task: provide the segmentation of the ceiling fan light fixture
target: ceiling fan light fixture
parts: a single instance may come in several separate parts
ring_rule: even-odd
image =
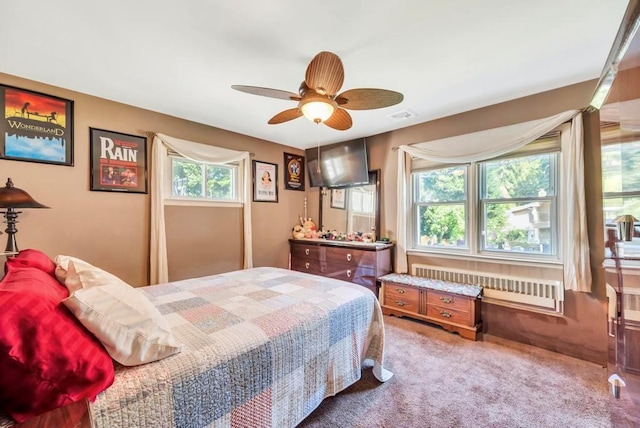
[[[331,117],[335,110],[335,106],[328,100],[320,99],[314,98],[316,99],[304,100],[300,101],[300,109],[305,117],[311,121],[316,123],[320,123],[325,121]]]

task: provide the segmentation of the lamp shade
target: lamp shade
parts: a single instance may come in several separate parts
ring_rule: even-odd
[[[5,187],[0,188],[0,208],[50,208],[36,201],[25,191],[15,187],[10,177],[8,179]]]
[[[299,108],[302,112],[304,116],[313,122],[318,123],[323,122],[330,118],[337,107],[337,103],[328,97],[315,94],[308,95],[299,102]]]

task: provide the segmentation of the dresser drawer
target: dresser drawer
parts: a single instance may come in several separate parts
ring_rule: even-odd
[[[323,275],[323,264],[316,260],[312,260],[308,259],[292,257],[291,264],[292,270],[309,273],[312,274]]]
[[[390,307],[400,309],[406,311],[418,313],[420,290],[393,284],[384,284],[384,305]]]
[[[449,323],[453,323],[462,324],[467,326],[471,326],[475,325],[475,321],[471,319],[471,314],[468,312],[459,311],[454,309],[450,307],[446,307],[431,305],[428,304],[426,308],[426,316]]]
[[[376,266],[376,252],[347,248],[334,248],[326,248],[326,259],[328,263],[335,263],[344,264],[352,266],[363,266],[373,268]]]
[[[470,302],[472,299],[466,296],[438,291],[432,290],[427,290],[427,304],[442,307],[446,310],[453,310],[463,312],[469,312],[470,308]]]
[[[346,265],[333,265],[329,263],[324,264],[323,275],[333,278],[368,286],[369,287],[373,287],[376,283],[375,272],[373,269],[360,267],[353,267]]]
[[[291,247],[291,254],[293,258],[308,258],[314,260],[321,260],[321,247],[313,245],[295,244],[294,246],[292,243]]]

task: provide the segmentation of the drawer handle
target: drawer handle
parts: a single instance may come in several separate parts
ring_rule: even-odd
[[[403,294],[406,293],[406,290],[401,288],[396,288],[396,290],[399,294]]]
[[[305,250],[305,254],[308,255],[309,255],[310,251],[308,248],[306,249]]]
[[[306,262],[305,264],[305,268],[308,269],[309,269],[310,265],[309,262]]]
[[[440,311],[440,315],[447,318],[451,318],[453,316],[452,314],[445,311]]]
[[[346,273],[347,277],[350,278],[351,278],[351,274],[352,274],[351,270],[347,270]]]
[[[349,253],[346,255],[347,261],[351,261],[352,259],[352,255]]]
[[[402,306],[401,307],[406,305],[406,303],[402,301],[398,301],[400,300],[396,301],[396,305],[398,306]]]
[[[439,299],[443,302],[448,304],[453,302],[452,298],[446,297],[440,297]]]

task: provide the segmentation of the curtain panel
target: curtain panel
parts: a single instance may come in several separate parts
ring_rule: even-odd
[[[584,185],[583,133],[581,112],[577,110],[570,110],[549,117],[513,125],[452,137],[410,145],[403,145],[398,148],[398,170],[396,270],[400,273],[408,272],[406,249],[408,239],[406,225],[410,211],[408,194],[410,174],[410,157],[421,159],[440,164],[479,162],[507,154],[514,151],[539,138],[567,121],[571,121],[570,132],[564,132],[561,141],[563,214],[559,226],[562,238],[562,257],[564,265],[564,286],[566,290],[590,292],[591,282]]]
[[[165,193],[164,188],[167,177],[168,150],[172,150],[185,158],[193,161],[220,164],[239,162],[239,170],[242,177],[243,228],[244,242],[244,258],[243,265],[245,269],[253,267],[252,258],[251,197],[250,156],[249,152],[232,150],[184,140],[160,134],[155,134],[152,147],[151,178],[151,225],[150,248],[150,279],[151,284],[168,282],[168,270],[164,206]]]

